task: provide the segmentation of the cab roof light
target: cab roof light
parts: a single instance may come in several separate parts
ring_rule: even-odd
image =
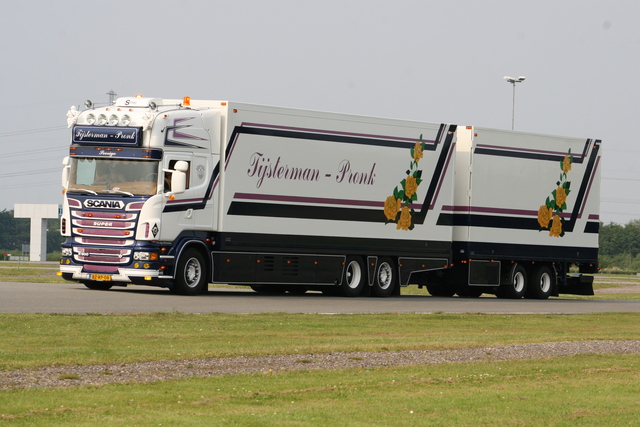
[[[190,106],[191,106],[191,98],[189,96],[185,96],[184,98],[183,96],[183,106],[187,107]]]

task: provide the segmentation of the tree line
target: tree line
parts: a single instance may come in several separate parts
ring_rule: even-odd
[[[640,218],[623,225],[614,223],[606,224],[600,224],[599,233],[599,266],[607,271],[640,272]],[[14,218],[13,210],[2,210],[0,214],[0,253],[11,253],[15,255],[20,253],[23,244],[29,244],[30,238],[30,218]],[[47,242],[47,253],[60,252],[60,246],[64,239],[59,232],[59,221],[52,219],[48,220]]]
[[[22,245],[30,243],[30,218],[14,218],[14,210],[5,210],[0,211],[0,253],[5,254],[20,255],[22,252]],[[60,246],[64,239],[60,234],[59,227],[59,221],[55,219],[49,219],[47,225],[47,253],[60,252]]]
[[[623,272],[637,273],[640,272],[640,219],[635,219],[624,225],[612,223],[606,225],[600,224],[599,235],[599,265],[603,270],[614,272],[618,271]]]

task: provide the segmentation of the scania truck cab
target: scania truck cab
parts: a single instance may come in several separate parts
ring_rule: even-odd
[[[113,105],[97,109],[88,101],[87,109],[81,112],[73,107],[68,114],[68,123],[73,129],[69,156],[64,159],[62,180],[64,199],[61,232],[67,238],[62,247],[60,274],[66,279],[81,282],[91,289],[107,289],[116,284],[138,283],[166,286],[180,293],[192,293],[206,287],[206,264],[201,254],[209,252],[207,248],[184,260],[186,273],[179,278],[174,277],[175,248],[188,249],[196,222],[212,222],[211,210],[203,206],[172,210],[172,203],[184,205],[184,200],[194,199],[205,200],[212,164],[217,164],[219,155],[220,111],[209,109],[198,110],[190,108],[189,98],[169,102],[147,97],[119,98]],[[206,245],[207,238],[197,240],[199,246]]]

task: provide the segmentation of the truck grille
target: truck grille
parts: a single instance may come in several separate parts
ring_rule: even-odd
[[[77,261],[97,263],[122,264],[126,264],[130,262],[131,258],[131,249],[102,248],[89,247],[76,247],[74,250],[74,257]]]

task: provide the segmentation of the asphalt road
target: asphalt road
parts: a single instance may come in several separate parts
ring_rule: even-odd
[[[319,293],[271,295],[258,294],[248,289],[224,288],[213,288],[206,294],[194,297],[172,295],[168,290],[144,286],[116,287],[106,291],[89,290],[80,284],[71,283],[57,284],[0,282],[0,313],[91,313],[114,314],[160,312],[211,313],[253,313],[276,312],[299,313],[467,313],[512,314],[537,313],[546,314],[572,314],[614,312],[640,312],[640,301],[579,300],[569,298],[554,298],[547,300],[504,300],[490,296],[472,299],[468,298],[446,298],[423,295],[406,295],[381,299],[368,297],[357,298],[331,297]]]

